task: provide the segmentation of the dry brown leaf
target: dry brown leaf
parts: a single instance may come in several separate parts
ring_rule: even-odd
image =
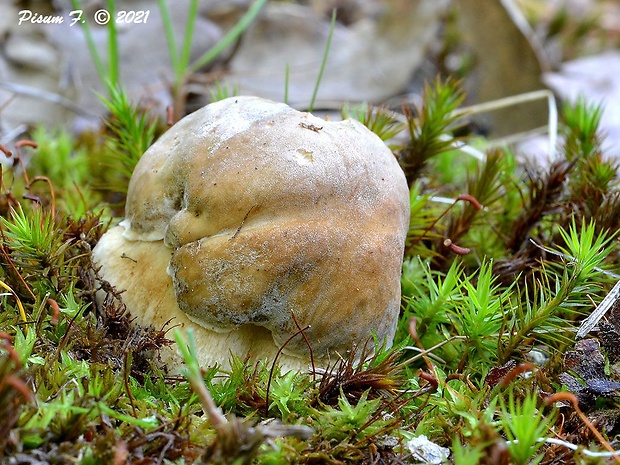
[[[318,94],[318,101],[381,101],[404,90],[414,71],[421,65],[427,45],[435,38],[439,28],[441,16],[447,9],[450,0],[383,0],[375,17],[365,17],[350,25],[336,24],[326,68]],[[286,65],[290,65],[289,103],[302,107],[311,99],[329,32],[329,18],[318,14],[309,7],[275,2],[268,5],[259,20],[248,32],[237,54],[231,64],[230,84],[239,86],[241,93],[257,95],[278,100],[284,98]]]
[[[474,59],[474,69],[466,83],[470,101],[477,102],[485,102],[532,91],[542,89],[541,75],[545,65],[540,53],[535,51],[534,38],[524,30],[527,26],[516,10],[507,10],[503,4],[513,3],[508,0],[459,0],[455,3],[458,9],[459,30],[462,35],[463,45],[468,48]],[[494,138],[534,129],[546,125],[548,117],[547,104],[544,100],[509,107],[485,114],[481,124]]]

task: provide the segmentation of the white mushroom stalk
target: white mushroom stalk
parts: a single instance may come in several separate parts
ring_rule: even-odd
[[[273,359],[283,346],[281,366],[295,368],[308,366],[311,351],[321,366],[376,337],[380,344],[392,344],[400,306],[400,276],[405,238],[409,222],[409,198],[406,180],[392,153],[378,137],[356,121],[329,122],[282,104],[255,97],[234,97],[209,105],[179,121],[142,156],[129,183],[125,220],[104,235],[94,251],[94,260],[101,268],[101,275],[120,291],[127,308],[138,324],[162,327],[168,320],[177,325],[194,328],[199,359],[205,366],[217,363],[227,368],[231,354]],[[304,336],[291,337],[305,328]]]

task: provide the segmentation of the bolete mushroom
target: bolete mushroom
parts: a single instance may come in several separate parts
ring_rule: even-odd
[[[119,290],[129,311],[137,323],[162,327],[166,321],[194,329],[198,352],[205,366],[217,363],[227,367],[231,353],[254,358],[273,358],[282,346],[282,367],[308,367],[310,347],[318,364],[326,364],[374,337],[381,343],[392,344],[400,306],[400,276],[404,244],[409,221],[408,183],[392,153],[377,136],[357,121],[329,122],[285,105],[256,97],[233,97],[209,105],[175,123],[141,158],[130,180],[124,220],[105,234],[93,251],[101,276]],[[306,342],[299,331],[305,327]]]

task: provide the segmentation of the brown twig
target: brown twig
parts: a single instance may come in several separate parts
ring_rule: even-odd
[[[433,366],[430,360],[426,354],[426,351],[418,335],[417,330],[417,323],[418,321],[415,317],[410,319],[409,325],[408,327],[408,331],[410,335],[418,347],[421,351],[424,360],[429,370],[433,371]]]
[[[577,414],[583,422],[605,448],[606,450],[610,452],[617,463],[620,463],[620,457],[614,449],[591,422],[578,406],[579,403],[577,398],[574,394],[566,392],[560,392],[547,396],[545,399],[545,403],[549,405],[558,401],[564,400],[570,402]]]
[[[455,198],[455,202],[450,205],[436,218],[433,221],[424,231],[422,235],[416,238],[415,242],[414,242],[407,247],[407,250],[410,250],[422,240],[434,227],[441,219],[447,215],[452,208],[460,201],[464,201],[469,203],[477,210],[481,210],[483,207],[477,199],[473,196],[469,194],[461,194]]]
[[[313,377],[313,381],[316,381],[316,369],[313,351],[313,349],[308,338],[304,331],[301,331],[301,326],[299,324],[293,311],[291,310],[292,317],[295,324],[298,330],[300,330],[303,338],[309,350],[310,358],[312,369]]]
[[[55,219],[55,215],[56,211],[55,206],[55,194],[51,180],[45,176],[35,176],[31,181],[27,183],[26,187],[27,191],[31,189],[32,184],[39,181],[42,181],[47,183],[49,187],[51,199],[51,213],[52,219]]]
[[[521,363],[511,370],[504,376],[500,382],[500,386],[505,387],[509,385],[519,374],[526,372],[535,371],[536,367],[530,363]]]
[[[23,147],[30,147],[35,149],[38,148],[38,144],[34,141],[25,139],[16,142],[15,145],[16,148],[19,149]]]
[[[51,323],[55,325],[59,322],[60,309],[58,304],[57,301],[51,298],[47,298],[46,300],[47,302],[50,306],[52,310],[52,314]]]
[[[11,158],[13,154],[12,153],[7,147],[1,144],[0,145],[0,151],[2,151],[5,155],[7,158]]]
[[[273,377],[273,375],[277,361],[277,360],[286,346],[298,335],[308,330],[312,326],[308,325],[304,328],[300,329],[290,336],[285,342],[278,350],[272,364],[269,375],[266,389],[265,402],[265,413],[267,417],[269,414],[269,397],[270,387]]]
[[[33,300],[37,300],[33,292],[15,266],[10,256],[7,252],[4,246],[0,244],[0,250],[5,259],[21,283],[31,296]],[[0,235],[6,244],[6,239],[4,235],[4,230],[0,227]]]
[[[123,379],[125,390],[132,408],[133,414],[136,419],[138,416],[135,405],[135,399],[129,385],[129,376],[131,361],[131,352],[129,349],[125,349],[124,353],[123,368]]]
[[[443,241],[443,245],[456,255],[461,255],[461,256],[469,254],[471,251],[471,249],[464,247],[458,246],[457,244],[453,243],[451,239],[447,238]]]
[[[29,402],[34,399],[34,395],[30,389],[24,381],[18,377],[14,375],[7,375],[3,380],[1,384],[0,382],[0,387],[5,383],[9,385],[19,392],[25,400]]]

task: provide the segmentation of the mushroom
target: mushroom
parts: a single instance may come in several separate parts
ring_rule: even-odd
[[[170,319],[173,324],[193,328],[203,366],[219,364],[227,368],[231,354],[273,360],[280,349],[282,367],[308,367],[311,351],[318,365],[324,365],[375,338],[380,344],[392,344],[400,308],[400,278],[404,244],[409,222],[409,197],[407,183],[394,155],[377,136],[357,121],[330,122],[259,97],[232,97],[209,105],[183,118],[165,133],[141,158],[130,180],[124,221],[104,234],[93,253],[100,275],[122,293],[123,300],[136,323],[161,327]]]

